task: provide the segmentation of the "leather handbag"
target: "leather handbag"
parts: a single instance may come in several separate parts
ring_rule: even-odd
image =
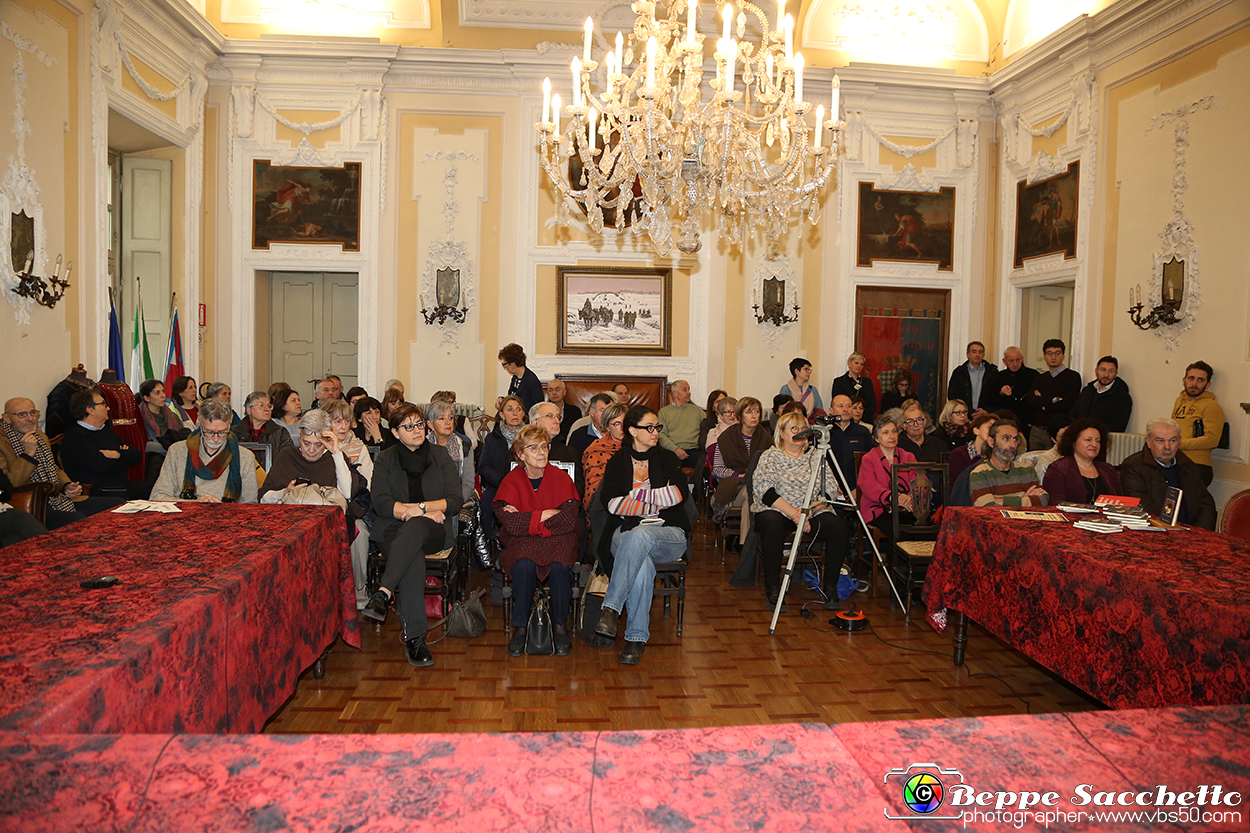
[[[525,651],[526,655],[535,655],[544,656],[554,654],[553,628],[550,614],[547,594],[540,588],[535,593],[528,623]]]
[[[484,634],[487,628],[487,617],[481,600],[486,588],[479,588],[471,593],[466,600],[453,603],[445,621],[446,625],[445,635],[456,638],[475,638]]]
[[[347,501],[336,487],[308,483],[294,486],[284,494],[278,503],[286,505],[314,505],[335,506],[346,511]]]
[[[614,644],[614,640],[595,633],[601,617],[603,603],[609,584],[609,576],[593,571],[583,593],[579,620],[577,624],[578,636],[585,642],[594,647],[606,647]]]

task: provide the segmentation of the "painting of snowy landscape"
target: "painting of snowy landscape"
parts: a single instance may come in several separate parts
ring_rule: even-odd
[[[670,355],[671,270],[640,269],[591,270],[583,268],[561,267],[558,272],[559,322],[558,353],[590,355]]]

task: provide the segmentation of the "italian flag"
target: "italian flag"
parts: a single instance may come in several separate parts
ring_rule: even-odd
[[[154,377],[142,309],[141,290],[138,289],[132,338],[132,349],[129,374],[132,390],[137,393],[143,382]]]

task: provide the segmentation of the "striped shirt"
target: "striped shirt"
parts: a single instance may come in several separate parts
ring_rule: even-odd
[[[649,479],[634,480],[629,494],[611,499],[608,504],[608,508],[611,513],[622,516],[643,517],[659,517],[659,510],[680,504],[683,498],[681,489],[676,484],[658,489],[651,489]]]
[[[976,465],[969,474],[969,485],[974,506],[997,505],[996,498],[1001,498],[1001,506],[1018,506],[1047,505],[1048,497],[1044,492],[1040,496],[1030,497],[1024,494],[1032,486],[1039,485],[1036,470],[1029,466],[1014,461],[1008,471],[1003,472],[987,461]]]

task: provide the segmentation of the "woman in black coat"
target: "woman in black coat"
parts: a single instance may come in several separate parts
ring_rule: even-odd
[[[514,459],[511,452],[512,441],[523,424],[526,412],[523,401],[517,396],[509,395],[502,400],[494,428],[483,441],[477,471],[481,481],[482,495],[480,506],[481,523],[486,539],[493,549],[495,542],[496,523],[493,506],[496,493],[500,484],[509,472]]]
[[[406,402],[393,410],[390,425],[397,442],[378,455],[371,484],[372,502],[378,517],[370,539],[379,544],[388,561],[378,589],[361,612],[363,617],[383,622],[392,599],[396,599],[408,661],[416,667],[429,667],[435,662],[424,642],[428,628],[424,599],[425,583],[425,556],[436,553],[454,541],[453,522],[463,503],[458,472],[446,450],[426,440],[426,426],[422,410]]]

